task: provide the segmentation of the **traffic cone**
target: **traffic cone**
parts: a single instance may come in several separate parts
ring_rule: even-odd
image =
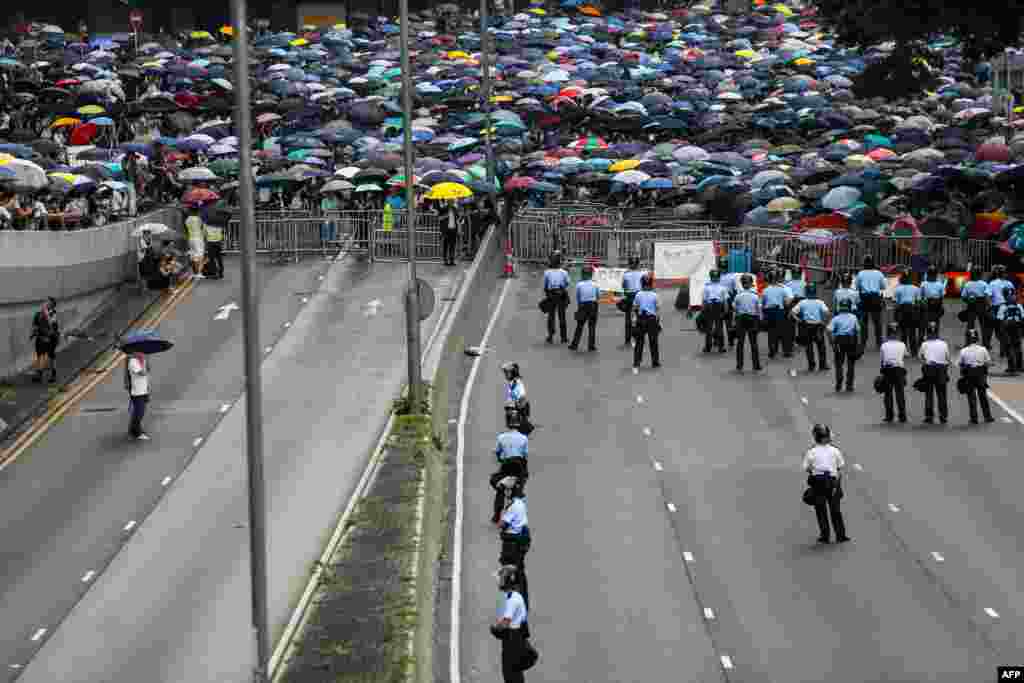
[[[507,278],[511,278],[515,276],[511,241],[507,241],[505,251],[505,262],[503,274],[503,277]]]

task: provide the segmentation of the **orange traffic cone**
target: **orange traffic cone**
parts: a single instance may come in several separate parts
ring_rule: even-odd
[[[503,277],[507,278],[511,278],[515,276],[511,241],[507,241],[505,251],[505,262],[503,274]]]

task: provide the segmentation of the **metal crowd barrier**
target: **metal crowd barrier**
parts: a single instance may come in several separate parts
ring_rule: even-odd
[[[316,254],[327,257],[333,242],[325,229],[325,222],[323,218],[308,218],[301,218],[266,220],[257,219],[255,224],[256,250],[257,254],[269,254],[277,258],[298,261],[302,255]],[[241,222],[237,220],[230,220],[225,236],[224,245],[224,253],[240,253]]]
[[[408,242],[407,213],[404,209],[393,213],[393,228],[387,229],[383,225],[372,232],[369,247],[371,261],[385,261],[406,260],[408,256]],[[428,261],[441,261],[443,256],[441,229],[440,225],[441,217],[434,212],[416,212],[416,259]],[[466,229],[459,229],[455,249],[456,258],[461,258],[467,242]]]

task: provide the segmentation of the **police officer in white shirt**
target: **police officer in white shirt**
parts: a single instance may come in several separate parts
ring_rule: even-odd
[[[504,503],[504,491],[500,488],[499,483],[504,477],[513,476],[525,481],[528,476],[528,439],[519,429],[521,421],[518,411],[506,412],[507,430],[498,435],[495,452],[500,469],[491,476],[490,483],[495,492],[494,506],[492,520],[493,524],[500,524],[500,518]]]
[[[524,598],[519,591],[520,577],[517,569],[514,565],[502,566],[497,575],[498,587],[502,594],[497,621],[491,628],[492,633],[502,641],[502,674],[504,683],[524,683],[525,679],[520,665],[525,650],[528,633],[527,619],[528,613]]]
[[[887,338],[880,348],[881,375],[884,383],[884,390],[883,397],[885,414],[884,422],[889,423],[893,422],[894,416],[893,402],[894,398],[899,415],[899,421],[904,424],[907,420],[905,392],[906,378],[905,358],[910,355],[906,345],[901,339],[901,332],[898,322],[889,322],[887,329]]]
[[[940,422],[944,425],[948,420],[948,405],[947,386],[949,379],[948,370],[951,360],[948,344],[943,340],[939,339],[937,326],[933,323],[929,323],[926,332],[928,339],[920,346],[919,357],[924,364],[922,368],[925,396],[925,417],[923,422],[930,424],[934,422],[934,405],[937,397]]]
[[[829,518],[835,531],[837,543],[843,543],[852,540],[847,534],[840,506],[840,502],[843,495],[840,476],[846,463],[840,450],[831,444],[831,432],[828,426],[816,423],[811,431],[816,445],[806,452],[803,462],[803,469],[808,474],[807,483],[814,494],[814,505],[820,532],[818,543],[830,543]]]
[[[514,477],[507,477],[499,483],[505,492],[506,503],[499,522],[501,549],[499,559],[500,565],[515,565],[520,573],[520,590],[526,605],[529,609],[528,584],[525,569],[525,557],[531,545],[531,540],[525,495],[523,488],[524,480]]]
[[[975,329],[969,329],[966,334],[968,345],[960,351],[958,358],[958,365],[960,369],[960,380],[968,401],[971,424],[978,424],[978,404],[980,403],[982,415],[987,423],[995,422],[991,412],[987,394],[988,367],[993,362],[987,349],[979,343],[979,334]]]

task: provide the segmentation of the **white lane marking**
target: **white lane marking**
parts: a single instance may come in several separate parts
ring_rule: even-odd
[[[890,503],[888,507],[891,512],[898,512],[900,511],[900,507],[894,504]]]
[[[374,317],[379,313],[381,308],[384,304],[378,299],[374,299],[364,305],[364,315],[367,317]]]
[[[164,487],[168,486],[171,482],[173,478],[169,476],[165,476],[161,481],[161,485]]]
[[[319,280],[317,281],[321,281],[325,278],[324,277],[323,275],[318,275],[317,279]]]
[[[223,413],[227,412],[231,407],[231,404],[227,403],[222,403],[220,407],[220,412]]]
[[[633,367],[632,370],[632,374],[637,375],[639,374],[639,370],[637,367]]]
[[[808,400],[806,396],[801,396],[801,398],[800,399],[803,404],[806,405],[808,404]]]
[[[264,349],[265,354],[266,353],[270,353],[271,352],[273,347],[271,346],[266,346]]]
[[[692,562],[694,561],[694,557],[692,553],[690,552],[683,552],[683,555],[684,561],[688,562]]]
[[[448,424],[457,424],[458,420],[456,418],[452,418],[448,420]]]
[[[669,511],[673,513],[676,512],[676,506],[672,503],[670,502],[666,504],[666,505]]]
[[[662,471],[663,467],[661,463],[656,461],[653,464],[655,470],[658,471]]]
[[[1001,618],[998,612],[992,608],[987,607],[983,609],[987,615],[992,618],[995,619]]]
[[[643,434],[648,437],[651,436],[652,432],[650,428],[648,427],[644,427],[643,430]]]
[[[90,570],[81,577],[81,581],[86,583],[92,580],[96,573],[94,570]]]
[[[940,553],[936,552],[932,552],[931,554],[934,560],[939,563],[944,562],[944,556]]]
[[[862,471],[864,470],[863,466],[859,463],[854,463],[853,466],[857,471]]]
[[[456,452],[456,473],[455,514],[453,538],[453,554],[450,631],[450,658],[449,675],[452,683],[461,683],[460,658],[461,624],[461,588],[463,524],[464,470],[465,446],[465,431],[470,399],[482,357],[478,356],[474,358],[461,401],[457,431]],[[480,346],[485,347],[499,316],[512,280],[508,278],[503,285],[499,299],[485,330]]]
[[[710,620],[714,620],[715,616],[714,612],[711,608],[705,607],[703,610],[705,619]]]
[[[24,667],[23,666],[22,664],[11,664],[10,663],[9,668],[15,670],[19,670]]]
[[[726,655],[721,655],[720,658],[723,668],[730,670],[733,669],[733,662],[730,656]]]
[[[989,397],[1002,409],[1019,423],[1024,425],[1024,417],[1013,409],[991,389],[989,389],[988,392]]]
[[[225,320],[229,319],[231,312],[236,310],[240,310],[240,307],[235,302],[231,302],[220,307],[219,306],[218,312],[214,317],[215,320]]]
[[[301,301],[303,304],[308,303],[308,297],[302,297]]]
[[[284,328],[290,328],[291,324],[291,322],[285,322],[283,325]]]
[[[637,403],[640,404],[644,403],[644,397],[641,395],[637,395],[636,400]]]
[[[132,530],[135,527],[137,523],[135,520],[130,520],[123,528],[123,530],[127,532]]]
[[[797,375],[797,371],[794,369],[790,369],[789,373],[791,377],[796,377]]]
[[[193,441],[193,447],[198,447],[203,441],[203,437],[196,437]]]
[[[44,627],[41,627],[31,636],[30,640],[34,642],[38,641],[47,633],[48,629]]]
[[[1006,416],[1002,416],[1001,415],[1000,420],[1005,423],[1012,423],[1013,420],[1010,417]]]

